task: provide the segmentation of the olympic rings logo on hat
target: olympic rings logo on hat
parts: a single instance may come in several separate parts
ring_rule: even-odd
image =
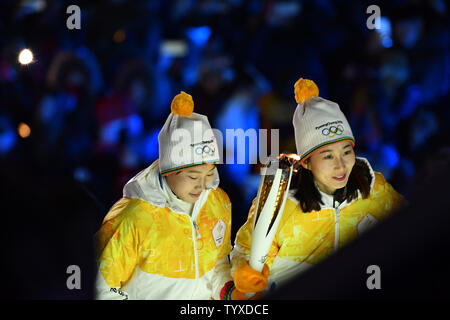
[[[199,146],[196,148],[195,149],[195,154],[200,155],[203,157],[210,156],[214,156],[215,154],[215,148],[208,145],[202,146],[204,147]]]
[[[322,134],[329,137],[333,137],[336,135],[342,135],[344,130],[343,126],[341,125],[337,125],[339,126],[332,126],[328,128],[324,128],[322,131]]]

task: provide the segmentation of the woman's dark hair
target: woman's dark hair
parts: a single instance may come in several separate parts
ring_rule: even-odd
[[[297,190],[294,196],[299,202],[301,208],[304,213],[320,210],[320,204],[323,204],[319,191],[316,187],[314,181],[313,176],[311,171],[300,166],[297,173],[292,179],[291,189],[297,189]],[[360,190],[363,198],[368,198],[370,191],[370,185],[372,178],[368,167],[363,160],[357,159],[350,175],[346,186],[340,189],[337,189],[334,194],[334,199],[340,203],[346,200],[349,202],[358,197],[358,190]]]

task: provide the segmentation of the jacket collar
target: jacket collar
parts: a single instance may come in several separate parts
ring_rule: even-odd
[[[374,185],[375,179],[375,174],[372,167],[371,166],[369,162],[366,158],[360,157],[356,157],[356,161],[358,161],[363,165],[364,165],[368,168],[371,179],[370,186],[370,193],[372,190]]]

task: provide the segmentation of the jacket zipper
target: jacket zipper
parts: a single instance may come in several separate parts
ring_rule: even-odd
[[[335,208],[335,232],[334,247],[334,251],[335,253],[338,248],[339,238],[339,226],[340,212],[339,208]]]
[[[198,211],[202,208],[198,208],[199,204],[198,200],[194,205],[191,215],[189,218],[191,222],[192,228],[192,234],[194,250],[195,264],[195,279],[199,279],[199,270],[198,255],[196,241],[197,237],[201,236],[199,232],[198,227],[196,223],[197,215],[198,217]]]
[[[195,222],[192,222],[192,233],[194,249],[195,261],[195,277],[196,279],[199,277],[198,262],[198,256],[196,242],[196,238],[197,228]]]
[[[335,201],[333,196],[333,207],[335,211],[335,231],[334,248],[334,252],[336,252],[338,248],[339,238],[339,224],[340,216],[339,203],[337,207],[335,207]]]
[[[199,236],[198,227],[195,220],[197,218],[197,214],[193,214],[196,212],[197,208],[197,203],[195,203],[193,208],[192,215],[190,218],[192,225],[192,235],[194,248],[195,266],[195,279],[199,279],[199,275],[198,256],[196,241],[198,234]]]

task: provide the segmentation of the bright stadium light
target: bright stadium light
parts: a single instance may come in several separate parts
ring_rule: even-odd
[[[33,53],[28,49],[23,49],[19,54],[18,59],[19,63],[23,65],[26,65],[32,62],[33,62]]]

